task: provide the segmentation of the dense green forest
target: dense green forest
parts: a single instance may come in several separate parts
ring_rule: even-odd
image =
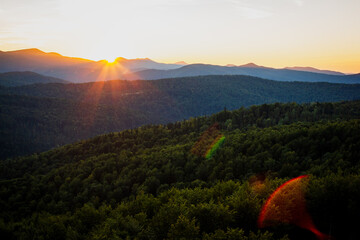
[[[267,104],[230,111],[226,109],[214,115],[161,125],[148,125],[125,131],[103,135],[84,141],[25,157],[18,157],[0,161],[0,234],[6,239],[249,239],[317,239],[310,231],[288,224],[259,229],[256,223],[261,207],[272,192],[288,179],[309,173],[310,179],[306,192],[306,203],[308,211],[319,230],[338,239],[359,239],[360,235],[357,229],[360,207],[360,113],[359,100],[350,102],[299,104]],[[224,137],[222,144],[209,158],[194,153],[193,148],[215,125]]]
[[[330,102],[359,99],[360,93],[360,85],[319,83],[287,82],[278,82],[247,76],[201,76],[195,77],[149,81],[114,81],[79,84],[37,84],[10,88],[0,87],[0,152],[0,159],[39,152],[102,134],[133,128],[148,124],[165,124],[193,117],[209,115],[221,111],[225,107],[229,110],[237,109],[242,106],[247,107],[257,104],[280,102]],[[314,109],[304,109],[304,115]]]

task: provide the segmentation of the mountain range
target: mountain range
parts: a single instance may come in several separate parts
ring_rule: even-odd
[[[258,65],[249,64],[241,66],[223,66],[204,64],[190,64],[192,65],[187,65],[180,68],[168,70],[158,70],[152,69],[144,70],[133,73],[128,73],[123,76],[123,79],[132,80],[141,79],[150,80],[166,78],[170,78],[194,76],[215,75],[245,75],[280,81],[316,82],[345,83],[351,84],[360,83],[360,74],[344,75],[331,75],[327,74],[304,71],[285,69],[278,69],[256,66]]]
[[[188,64],[181,62],[174,64],[158,63],[149,59],[133,59],[117,58],[113,64],[103,60],[98,62],[85,59],[66,57],[56,53],[46,53],[37,49],[27,49],[0,53],[0,80],[0,142],[2,146],[0,154],[0,158],[26,154],[44,150],[101,134],[132,128],[147,124],[166,123],[214,113],[223,109],[235,109],[242,106],[246,107],[257,104],[280,102],[330,102],[346,100],[356,100],[360,98],[360,83],[360,74],[346,75],[340,73],[318,70],[311,68],[273,69],[251,63],[238,66],[233,65],[221,66],[205,64]]]
[[[120,79],[123,74],[129,72],[133,72],[146,69],[172,69],[181,67],[181,64],[168,64],[158,63],[148,59],[133,59],[117,58],[114,63],[110,64],[106,60],[94,61],[86,59],[69,57],[63,56],[57,53],[46,53],[38,49],[25,49],[21,50],[4,52],[0,52],[0,72],[26,71],[30,71],[48,76],[64,79],[71,82],[89,82],[101,80],[105,80]],[[103,73],[111,64],[116,71],[110,71],[106,73],[106,77]]]
[[[319,73],[327,74],[332,75],[341,75],[339,76],[347,75],[341,72],[326,70],[321,70],[311,67],[301,67],[297,66],[295,67],[286,67],[285,69],[300,71],[310,72]]]
[[[237,66],[231,64],[224,66],[205,64],[188,64],[181,62],[174,64],[159,63],[147,58],[143,59],[133,59],[117,58],[114,63],[110,63],[105,60],[95,61],[80,58],[66,57],[54,52],[46,53],[38,49],[26,49],[22,50],[4,52],[0,50],[0,73],[19,71],[30,71],[47,76],[66,80],[70,82],[77,83],[120,79],[127,80],[151,80],[165,78],[169,78],[210,75],[246,75],[279,81],[325,82],[338,83],[360,83],[360,74],[345,75],[343,73],[325,70],[320,70],[309,67],[289,67],[282,69],[278,69],[259,66],[253,63]]]

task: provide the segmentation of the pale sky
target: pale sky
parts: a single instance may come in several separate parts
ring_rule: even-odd
[[[337,70],[349,73],[360,73],[360,0],[151,0],[0,0],[0,50],[5,51],[27,48],[38,48],[47,52],[57,52],[63,55],[98,60],[103,59],[112,60],[117,57],[134,58],[142,58],[147,57],[159,62],[170,62],[185,61],[189,63],[232,64],[240,65],[250,62],[270,67],[301,66],[311,66],[323,69]]]

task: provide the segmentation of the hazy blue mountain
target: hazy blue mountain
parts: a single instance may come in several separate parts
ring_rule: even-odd
[[[0,84],[1,86],[10,87],[18,86],[27,85],[38,83],[69,83],[69,82],[58,78],[50,77],[41,75],[33,72],[27,71],[23,72],[14,72],[0,73]]]
[[[252,63],[248,63],[243,65],[238,66],[238,67],[242,67],[255,68],[265,68],[267,67],[256,65],[258,64]]]
[[[169,70],[145,70],[124,75],[124,79],[131,80],[139,79],[150,80],[165,78],[170,78],[194,76],[213,75],[246,75],[268,79],[272,80],[283,81],[319,82],[342,83],[352,84],[360,82],[360,74],[348,75],[333,75],[309,72],[285,69],[276,69],[263,67],[251,64],[240,66],[222,66],[203,64],[190,64],[177,69]]]
[[[131,59],[119,58],[118,58],[114,61],[120,64],[126,68],[132,71],[136,70],[137,69],[153,69],[166,70],[179,68],[185,65],[187,65],[182,63],[176,64],[169,64],[159,63],[152,60],[148,58]]]
[[[344,73],[335,71],[325,70],[321,70],[311,67],[302,67],[296,66],[294,67],[286,67],[285,69],[291,70],[302,71],[308,72],[321,73],[331,75],[338,75],[342,76],[345,75]]]

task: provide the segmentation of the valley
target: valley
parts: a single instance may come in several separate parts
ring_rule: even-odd
[[[122,80],[79,84],[68,84],[52,83],[0,88],[0,130],[1,134],[0,141],[2,145],[0,158],[23,155],[48,150],[54,147],[86,139],[98,135],[126,129],[130,129],[149,124],[165,124],[194,117],[209,115],[225,109],[232,110],[242,106],[247,107],[259,104],[281,102],[313,103],[320,102],[332,102],[358,99],[360,95],[360,85],[320,83],[286,82],[279,82],[247,76],[201,76],[193,77],[147,81],[126,81]]]

